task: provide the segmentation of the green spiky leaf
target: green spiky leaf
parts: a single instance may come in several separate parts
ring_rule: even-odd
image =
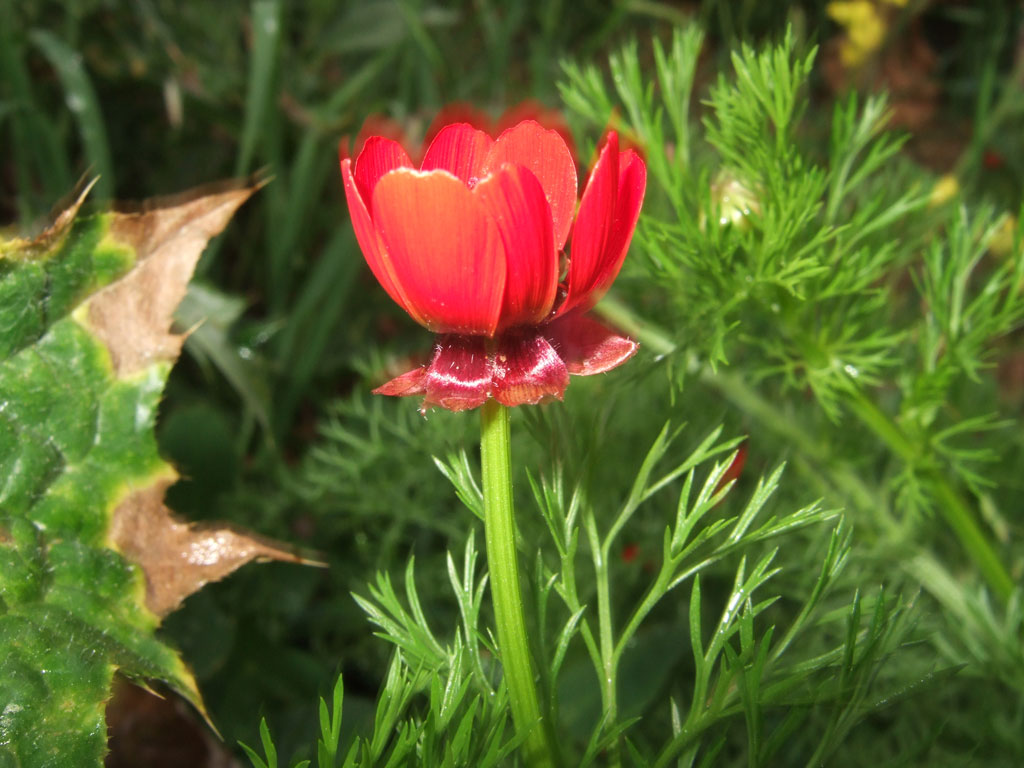
[[[100,765],[106,746],[105,708],[115,670],[132,679],[162,681],[203,711],[194,679],[176,652],[155,634],[161,619],[194,590],[253,558],[285,555],[234,531],[193,528],[173,520],[163,505],[163,491],[176,475],[158,454],[153,425],[167,376],[184,338],[171,332],[171,315],[209,238],[219,233],[256,185],[231,183],[150,202],[137,211],[79,216],[80,199],[37,239],[0,240],[0,765],[32,766]]]

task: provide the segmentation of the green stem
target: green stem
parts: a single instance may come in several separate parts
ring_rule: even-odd
[[[925,473],[935,493],[939,509],[947,523],[957,535],[962,545],[979,568],[991,587],[1002,600],[1007,600],[1013,592],[1014,583],[976,521],[974,515],[962,497],[939,470],[930,470]],[[849,403],[852,411],[888,445],[893,452],[909,463],[915,461],[916,453],[913,445],[900,428],[860,391],[856,389],[850,396]]]
[[[611,728],[617,722],[617,700],[614,643],[611,611],[610,588],[606,552],[602,552],[603,567],[597,576],[597,595],[599,618],[600,644],[603,670],[604,674],[601,684],[607,726]]]
[[[938,469],[925,472],[934,490],[939,511],[996,594],[1003,600],[1009,599],[1015,584],[977,522],[972,511],[947,478]],[[758,394],[734,378],[720,372],[715,373],[702,366],[699,376],[701,380],[716,388],[765,424],[789,439],[809,457],[818,456],[814,439],[801,431],[794,422],[780,419],[775,409],[763,402]],[[883,441],[892,452],[908,463],[916,463],[920,458],[918,449],[897,423],[882,411],[857,388],[848,393],[847,404],[854,415]],[[676,349],[674,341],[662,331],[644,322],[623,305],[605,299],[596,310],[615,325],[636,338],[659,355],[669,354]],[[840,485],[848,485],[848,479]]]
[[[617,704],[616,675],[617,674],[612,620],[608,560],[609,550],[601,541],[593,514],[588,514],[585,523],[592,553],[596,581],[601,665],[599,669],[603,716],[605,728],[610,730],[618,720]],[[608,763],[611,768],[617,768],[621,765],[620,742],[617,737],[608,748]],[[612,541],[610,536],[605,543]]]
[[[768,401],[742,378],[720,369],[714,370],[693,360],[687,363],[689,370],[694,371],[702,384],[718,392],[734,405],[757,421],[797,447],[812,477],[817,478],[827,475],[835,488],[855,500],[860,508],[876,512],[876,518],[881,525],[893,529],[892,521],[878,514],[879,503],[872,492],[854,472],[829,462],[828,445],[818,437],[805,431],[798,421],[781,412],[777,404]],[[660,356],[673,353],[676,349],[675,341],[663,331],[640,319],[627,307],[612,299],[604,299],[595,310],[621,330],[640,341],[644,346]]]
[[[488,400],[481,409],[481,453],[487,558],[500,658],[502,663],[514,723],[517,731],[526,735],[523,747],[526,765],[546,767],[555,765],[546,727],[542,721],[525,623],[519,580],[511,477],[509,411],[494,400]]]

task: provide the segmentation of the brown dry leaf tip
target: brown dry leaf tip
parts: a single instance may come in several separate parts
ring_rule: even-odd
[[[75,189],[71,193],[72,202],[55,216],[51,225],[34,240],[34,244],[48,247],[65,234],[76,217],[87,196],[99,180],[99,175],[91,179],[81,178],[76,185]]]
[[[128,274],[96,294],[89,302],[88,321],[91,328],[109,350],[115,374],[120,377],[133,374],[160,360],[175,360],[185,337],[170,332],[173,313],[183,297],[195,267],[209,240],[221,232],[234,213],[264,182],[250,179],[203,186],[172,197],[151,199],[131,210],[123,208],[112,214],[109,236],[113,241],[133,248],[138,262]]]
[[[249,534],[230,526],[188,524],[177,520],[163,503],[166,488],[173,482],[173,478],[162,478],[147,488],[134,491],[115,508],[110,533],[111,544],[129,560],[141,566],[147,580],[146,605],[153,613],[162,618],[176,609],[184,599],[210,582],[218,581],[248,562],[276,560],[311,565],[323,565],[298,556],[281,544]]]
[[[34,257],[52,250],[67,233],[87,196],[99,179],[98,176],[88,181],[81,179],[76,186],[74,191],[64,200],[70,200],[69,205],[58,207],[59,213],[51,213],[52,223],[44,230],[33,238],[12,238],[3,243],[0,237],[0,257]]]

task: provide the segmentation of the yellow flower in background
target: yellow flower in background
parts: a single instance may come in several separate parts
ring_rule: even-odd
[[[953,198],[959,191],[959,185],[955,176],[951,174],[946,174],[939,179],[935,184],[929,197],[928,207],[938,207],[944,204]]]
[[[877,5],[869,0],[839,0],[828,3],[826,10],[829,16],[845,29],[846,34],[840,45],[840,59],[846,68],[856,68],[863,64],[868,57],[882,46],[886,32],[886,22],[879,12]]]
[[[989,241],[988,246],[990,251],[998,256],[1008,256],[1013,250],[1017,240],[1017,230],[1018,224],[1016,216],[1010,215],[1005,215]]]

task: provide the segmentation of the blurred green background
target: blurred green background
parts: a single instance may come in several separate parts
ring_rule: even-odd
[[[0,1],[0,222],[31,231],[84,174],[101,176],[90,204],[170,193],[216,179],[261,171],[273,178],[205,255],[179,317],[183,329],[206,320],[190,338],[168,389],[160,429],[161,445],[186,478],[171,491],[170,505],[190,519],[227,519],[319,552],[331,565],[325,570],[275,564],[251,568],[192,597],[165,625],[196,672],[213,718],[228,742],[253,740],[260,714],[267,715],[284,750],[310,736],[315,698],[344,670],[347,707],[368,712],[390,649],[375,639],[349,592],[360,591],[375,569],[395,569],[414,551],[426,599],[445,593],[443,551],[460,547],[468,522],[431,458],[474,443],[474,416],[433,414],[425,421],[408,405],[369,398],[369,385],[425,352],[428,339],[376,287],[352,238],[337,168],[337,147],[356,136],[368,115],[391,117],[414,145],[444,105],[467,101],[495,116],[529,98],[557,109],[563,60],[605,64],[610,51],[635,38],[648,60],[650,38],[668,39],[675,24],[698,23],[708,35],[698,77],[706,84],[739,43],[776,39],[789,23],[806,46],[820,44],[811,102],[824,126],[836,96],[851,88],[890,90],[896,126],[912,134],[904,155],[934,174],[955,173],[961,188],[1014,211],[1020,204],[1024,165],[1014,104],[996,98],[1007,82],[1021,83],[1022,5],[1008,1],[875,3],[875,15],[863,16],[865,3],[663,2],[499,2],[480,0],[432,4],[420,0],[199,2],[161,0]],[[617,455],[640,455],[671,407],[660,386],[640,380],[644,398],[613,400],[602,416],[624,426]],[[698,431],[726,418],[739,434],[748,426],[722,404],[690,424]],[[438,628],[447,626],[455,608],[441,598],[427,611]],[[569,407],[575,418],[592,419],[583,385]],[[773,461],[771,446],[753,447],[751,461],[759,472]],[[579,143],[593,147],[592,126]],[[857,55],[868,63],[850,74]],[[1019,382],[1010,394],[1020,404]]]

